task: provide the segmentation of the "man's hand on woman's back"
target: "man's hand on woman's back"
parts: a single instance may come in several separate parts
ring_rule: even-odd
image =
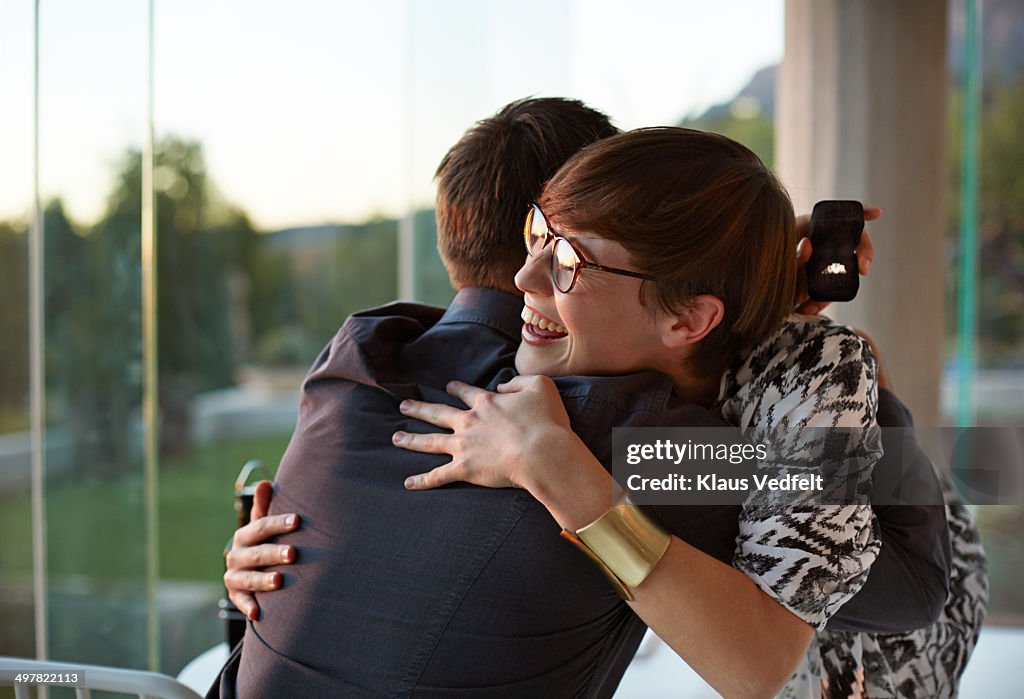
[[[228,591],[228,596],[232,603],[251,620],[256,621],[259,616],[259,608],[254,593],[272,591],[281,586],[281,574],[277,572],[265,573],[262,569],[268,566],[294,563],[297,551],[291,546],[265,543],[271,537],[295,530],[299,524],[299,517],[295,514],[267,515],[273,492],[273,482],[264,480],[256,485],[250,522],[235,532],[230,548],[225,557],[227,570],[224,575],[224,583]]]

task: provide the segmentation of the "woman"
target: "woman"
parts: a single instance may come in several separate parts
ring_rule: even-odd
[[[876,369],[873,357],[856,334],[823,318],[787,317],[795,276],[791,252],[796,242],[791,204],[778,181],[750,151],[724,137],[681,129],[647,129],[620,135],[589,148],[569,162],[549,184],[526,222],[529,257],[516,282],[525,295],[523,342],[515,363],[521,375],[618,374],[651,369],[669,375],[680,398],[713,407],[755,441],[773,438],[798,470],[830,469],[844,463],[864,483],[880,450],[875,421]],[[723,694],[762,696],[784,689],[784,696],[848,695],[862,678],[875,687],[890,687],[889,668],[875,656],[865,679],[863,638],[820,633],[829,617],[862,586],[879,547],[870,507],[862,504],[826,507],[799,502],[750,498],[745,505],[733,568],[720,564],[673,537],[651,539],[665,543],[628,587],[634,610],[705,679]],[[540,376],[518,376],[493,394],[460,384],[450,390],[471,407],[468,411],[414,402],[403,403],[403,413],[455,431],[452,435],[395,434],[395,445],[419,451],[453,454],[453,462],[406,482],[410,489],[432,488],[458,479],[492,487],[516,486],[528,489],[570,534],[609,517],[613,483],[608,473],[573,434],[553,382]],[[840,458],[823,464],[803,440],[811,427],[855,427]],[[962,623],[968,638],[981,618],[976,614]]]

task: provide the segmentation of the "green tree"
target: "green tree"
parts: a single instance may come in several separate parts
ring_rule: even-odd
[[[14,222],[0,222],[0,297],[3,301],[0,305],[0,382],[0,434],[27,429],[29,356],[28,351],[29,334],[28,315],[28,250],[27,227]]]
[[[758,112],[754,114],[737,116],[731,113],[713,120],[699,119],[683,121],[680,125],[721,134],[744,144],[753,151],[770,167],[774,167],[774,135],[775,125],[772,116]]]

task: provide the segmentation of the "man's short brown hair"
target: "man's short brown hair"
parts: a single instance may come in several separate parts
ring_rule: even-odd
[[[526,255],[522,237],[522,230],[528,206],[538,198],[544,184],[571,156],[588,144],[618,133],[605,115],[577,101],[558,98],[536,98],[516,101],[502,108],[496,115],[478,122],[446,154],[435,175],[438,185],[436,211],[439,250],[454,287],[475,286],[511,288],[514,275],[522,265]]]
[[[700,342],[694,358],[695,367],[706,372],[719,372],[745,346],[762,341],[778,328],[793,306],[796,272],[796,234],[793,208],[787,192],[769,168],[748,148],[724,136],[690,129],[663,127],[634,130],[593,144],[569,161],[545,187],[540,203],[552,226],[596,234],[624,245],[639,268],[658,280],[644,283],[665,310],[679,309],[693,296],[707,292],[721,299],[725,307],[724,320]]]

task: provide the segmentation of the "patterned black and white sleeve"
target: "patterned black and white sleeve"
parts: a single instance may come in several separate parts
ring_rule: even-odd
[[[718,406],[725,421],[740,427],[748,441],[770,445],[770,462],[758,465],[776,475],[821,475],[826,491],[842,492],[840,504],[824,504],[821,491],[761,491],[753,489],[743,505],[733,566],[744,572],[767,594],[817,630],[862,586],[880,549],[878,526],[869,504],[871,469],[881,455],[880,433],[876,419],[877,393],[876,363],[867,346],[853,331],[824,317],[792,315],[777,333],[748,352],[724,374]]]

